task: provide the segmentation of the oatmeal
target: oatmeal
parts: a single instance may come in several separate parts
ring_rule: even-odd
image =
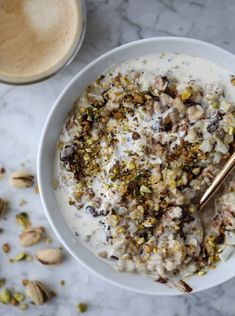
[[[206,269],[213,267],[231,253],[234,236],[235,223],[234,221],[235,199],[232,179],[226,192],[217,198],[216,207],[205,207],[206,216],[199,214],[198,205],[200,198],[229,157],[233,149],[235,123],[233,99],[234,95],[231,76],[222,68],[202,59],[186,55],[168,54],[158,54],[133,60],[117,66],[102,75],[86,89],[76,102],[64,126],[58,145],[56,156],[55,178],[58,183],[56,193],[60,208],[75,235],[86,244],[89,249],[119,270],[147,274],[159,279],[163,279],[177,275],[187,276],[196,273],[203,274]]]

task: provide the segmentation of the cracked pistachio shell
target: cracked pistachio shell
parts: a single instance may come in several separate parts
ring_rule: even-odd
[[[29,281],[29,283],[27,284],[25,292],[27,296],[29,296],[36,305],[41,305],[48,301],[50,299],[51,295],[50,291],[47,288],[44,284],[38,281]]]
[[[45,265],[53,265],[61,263],[63,259],[63,251],[57,248],[45,248],[47,249],[42,249],[37,251],[36,253],[36,257],[38,261]]]
[[[36,228],[31,228],[26,230],[19,235],[20,243],[21,246],[26,247],[30,246],[39,242],[42,238],[44,232],[44,228],[42,227],[34,227]]]
[[[17,171],[12,173],[9,179],[10,184],[14,187],[20,189],[30,187],[33,185],[34,181],[34,176],[28,173],[29,172],[21,171]]]

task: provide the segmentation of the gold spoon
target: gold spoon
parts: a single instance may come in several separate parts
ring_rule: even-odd
[[[229,160],[227,162],[219,173],[215,178],[210,186],[206,191],[202,197],[199,204],[199,210],[202,210],[203,208],[219,188],[231,172],[233,169],[235,165],[235,153],[233,153]]]

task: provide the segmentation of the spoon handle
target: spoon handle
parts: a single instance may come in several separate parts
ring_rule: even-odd
[[[233,169],[235,165],[235,153],[233,153],[229,160],[227,162],[219,173],[215,178],[211,185],[210,186],[206,191],[202,197],[199,205],[200,210],[204,207],[209,200],[215,193],[219,188],[231,172]]]

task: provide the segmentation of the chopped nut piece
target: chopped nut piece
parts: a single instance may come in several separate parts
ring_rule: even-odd
[[[65,285],[65,281],[63,280],[61,280],[60,283],[61,286],[64,286]]]
[[[34,189],[34,192],[37,194],[39,194],[39,187],[36,185]]]
[[[132,138],[133,140],[137,140],[140,139],[141,136],[136,132],[133,132],[132,134]]]
[[[13,260],[16,262],[18,261],[22,261],[26,259],[27,254],[25,252],[21,252],[19,253],[15,256]]]
[[[56,297],[57,296],[57,292],[54,290],[50,290],[51,297]]]
[[[11,299],[11,295],[10,291],[6,288],[3,288],[1,292],[0,293],[0,302],[3,304],[7,304],[9,303]]]
[[[115,112],[117,113],[113,113],[115,114],[113,115],[116,120],[118,120],[122,119],[123,116],[121,112]]]
[[[16,220],[17,224],[18,224],[24,228],[24,229],[28,228],[31,224],[29,220],[29,217],[27,213],[25,212],[23,212],[16,215]]]
[[[28,309],[28,304],[24,303],[20,303],[19,305],[19,309],[24,310]]]
[[[134,102],[142,104],[144,100],[142,96],[137,94],[136,93],[133,97],[133,100]]]
[[[102,258],[107,258],[108,254],[106,251],[101,251],[97,254]]]
[[[145,193],[151,193],[151,190],[144,185],[143,184],[140,188],[140,192],[144,194]]]
[[[24,171],[19,171],[12,173],[9,180],[10,183],[13,187],[21,189],[24,188],[30,187],[33,185],[34,181],[34,176]]]
[[[49,237],[48,236],[45,240],[45,243],[48,244],[52,243],[52,239]]]
[[[6,243],[2,245],[2,249],[4,253],[9,253],[10,251],[10,247],[8,243]]]
[[[7,202],[0,198],[0,218],[3,217],[3,216],[5,213],[7,205]]]
[[[0,287],[4,286],[6,282],[6,279],[5,278],[1,278],[0,281]]]
[[[32,261],[33,260],[33,256],[27,254],[25,259],[27,260],[25,261]]]
[[[3,177],[5,172],[6,172],[4,168],[0,168],[0,179],[1,181]]]
[[[198,276],[202,276],[206,274],[206,271],[200,271],[196,274],[198,274]]]
[[[28,286],[27,285],[29,282],[29,280],[27,279],[23,279],[22,281],[22,285],[24,286]]]
[[[15,306],[18,305],[18,302],[13,296],[10,301],[10,304]]]
[[[23,206],[27,204],[27,201],[25,199],[21,199],[19,203],[20,206]]]
[[[52,182],[52,188],[55,190],[58,188],[59,182],[57,179],[53,179]]]
[[[186,89],[182,92],[181,97],[181,98],[183,102],[189,99],[192,93],[192,91],[190,87],[189,87],[185,88]]]
[[[234,87],[235,85],[235,79],[234,75],[231,79],[231,83]]]
[[[83,303],[79,303],[77,306],[78,311],[81,313],[83,313],[87,311],[87,304]]]
[[[157,278],[156,281],[157,282],[164,284],[168,282],[168,279],[160,276],[160,277]]]
[[[13,294],[13,296],[17,302],[22,302],[20,301],[24,300],[24,295],[21,293],[17,292]]]

